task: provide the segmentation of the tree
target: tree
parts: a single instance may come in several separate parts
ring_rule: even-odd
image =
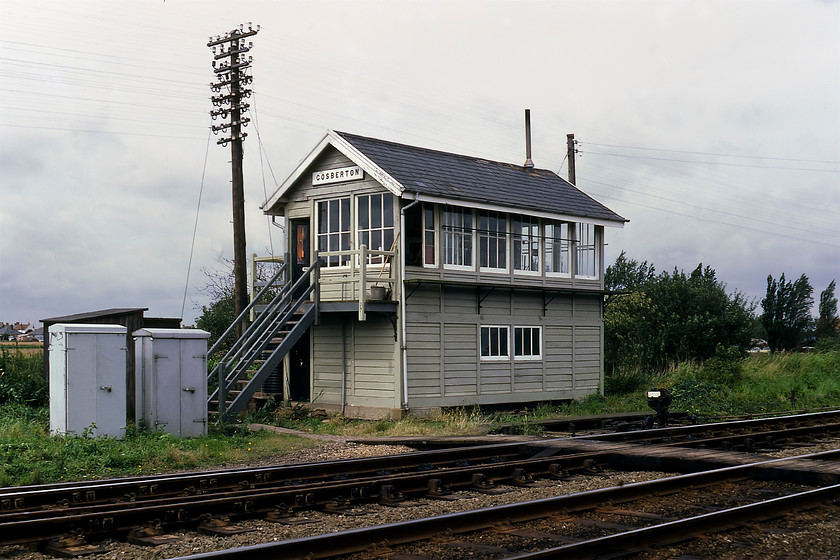
[[[196,326],[210,333],[210,345],[214,344],[236,318],[235,308],[233,262],[219,257],[218,261],[222,267],[221,270],[215,270],[201,269],[205,279],[205,285],[197,290],[210,298],[210,304],[201,306],[202,314],[197,318]]]
[[[209,345],[214,344],[234,321],[236,317],[233,293],[232,293],[220,299],[213,301],[208,305],[202,307],[202,313],[197,319],[196,326],[210,333]]]
[[[813,304],[813,289],[806,275],[802,274],[799,279],[793,282],[787,281],[783,273],[777,282],[772,275],[768,275],[766,295],[761,302],[763,311],[762,322],[768,344],[773,351],[793,349],[802,343],[812,321],[810,311]]]
[[[656,276],[652,264],[628,259],[623,252],[612,266],[608,267],[605,279],[606,289],[620,289],[626,293],[610,298],[605,307],[605,368],[607,374],[628,373],[641,369],[662,370],[674,362],[692,359],[703,360],[715,355],[718,345],[745,350],[750,340],[753,306],[739,293],[727,294],[724,284],[717,279],[714,270],[701,264],[688,275],[676,269],[671,274],[664,272]]]
[[[655,268],[646,261],[640,263],[634,259],[627,259],[625,251],[622,251],[613,265],[608,266],[605,275],[605,289],[609,291],[618,290],[633,290],[644,284],[653,280],[655,276]]]
[[[832,339],[838,337],[838,315],[837,313],[838,301],[835,295],[836,281],[832,280],[826,289],[820,293],[819,306],[819,315],[816,326],[816,335],[817,339],[826,338]]]

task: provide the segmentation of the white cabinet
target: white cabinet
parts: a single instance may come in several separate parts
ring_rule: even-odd
[[[118,437],[125,436],[126,416],[126,327],[118,325],[78,324],[53,324],[48,331],[50,414],[50,433]]]
[[[211,334],[205,331],[196,329],[149,329],[134,330],[136,365],[135,385],[136,389],[136,409],[138,422],[142,421],[152,431],[160,430],[183,437],[191,437],[207,435],[207,340]]]

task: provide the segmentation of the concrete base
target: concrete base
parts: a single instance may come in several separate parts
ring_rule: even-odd
[[[377,420],[382,419],[399,420],[409,416],[409,411],[401,409],[397,409],[382,407],[362,407],[346,405],[343,413],[345,417],[369,420]],[[322,411],[327,414],[341,414],[342,410],[341,405],[315,402],[316,403],[299,403],[300,405],[313,411]]]

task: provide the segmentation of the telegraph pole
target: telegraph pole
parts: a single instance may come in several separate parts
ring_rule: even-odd
[[[258,34],[259,26],[254,29],[250,22],[246,31],[243,24],[222,36],[211,37],[206,46],[211,47],[214,55],[213,66],[217,81],[209,85],[214,94],[211,98],[214,108],[210,113],[213,120],[220,117],[227,122],[211,126],[214,134],[223,133],[217,144],[224,146],[231,145],[232,193],[234,252],[234,290],[235,312],[238,317],[248,305],[247,280],[247,265],[243,165],[243,152],[242,141],[248,135],[241,130],[251,119],[241,116],[250,106],[242,100],[251,96],[251,90],[247,88],[254,78],[247,73],[253,58],[244,56],[253,46],[252,42],[245,43],[245,39]],[[236,337],[240,338],[245,328],[245,319],[236,324]]]
[[[576,151],[575,146],[576,142],[574,139],[574,134],[570,133],[567,136],[567,148],[568,170],[568,181],[574,185],[576,184],[575,169],[575,155]]]

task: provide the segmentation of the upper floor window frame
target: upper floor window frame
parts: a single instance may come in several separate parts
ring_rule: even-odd
[[[600,271],[600,261],[602,252],[600,249],[598,228],[592,223],[579,222],[575,224],[575,266],[574,268],[575,278],[587,280],[598,280]]]
[[[544,273],[548,277],[570,278],[572,274],[572,254],[573,240],[571,236],[574,228],[574,223],[552,220],[543,220],[544,262]]]
[[[364,245],[369,249],[377,251],[389,251],[393,249],[395,237],[394,196],[389,192],[381,193],[359,194],[355,195],[356,208],[356,228],[357,249]],[[368,264],[374,264],[383,263],[386,259],[381,255],[368,255]]]
[[[325,252],[350,250],[352,246],[353,216],[352,208],[353,196],[345,196],[319,200],[315,204],[315,212],[316,222],[315,226],[316,236],[315,245],[319,253]],[[335,255],[324,258],[324,265],[328,268],[338,268],[350,266],[350,255],[343,256]]]
[[[437,204],[424,202],[422,205],[422,260],[424,268],[437,268],[439,265],[438,251],[439,241],[437,225]]]
[[[475,270],[475,245],[473,219],[473,211],[467,208],[447,205],[441,208],[440,214],[441,246],[441,260],[443,268],[470,271]]]
[[[542,275],[541,262],[543,249],[542,244],[542,233],[540,227],[540,220],[535,217],[517,214],[511,216],[511,263],[515,274],[538,276]]]
[[[509,233],[507,213],[481,210],[478,213],[478,236],[479,240],[478,255],[479,271],[484,272],[508,273],[509,269],[508,262]]]

